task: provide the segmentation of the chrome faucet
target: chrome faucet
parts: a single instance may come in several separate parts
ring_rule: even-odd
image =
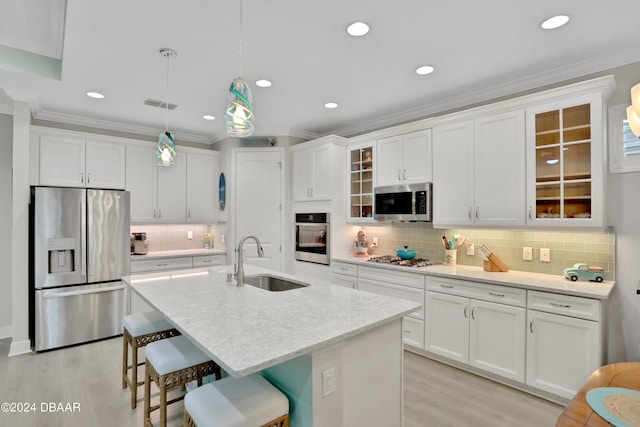
[[[237,263],[236,274],[237,286],[244,286],[244,278],[243,255],[243,248],[244,242],[248,239],[252,239],[256,242],[257,246],[257,252],[259,257],[264,257],[264,252],[260,240],[254,236],[251,235],[242,237],[239,242],[237,250],[236,249]]]

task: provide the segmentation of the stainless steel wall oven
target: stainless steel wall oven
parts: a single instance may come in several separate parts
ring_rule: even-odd
[[[329,265],[330,255],[329,243],[330,221],[330,217],[329,213],[297,213],[295,217],[295,259],[297,260]]]

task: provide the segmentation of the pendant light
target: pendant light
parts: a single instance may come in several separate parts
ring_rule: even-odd
[[[168,109],[169,103],[168,99],[169,77],[169,62],[170,58],[176,57],[177,53],[173,50],[169,48],[161,48],[159,51],[161,56],[166,57],[166,91],[165,112],[165,131],[159,135],[159,138],[156,151],[157,164],[161,166],[174,166],[176,155],[174,137],[168,130]]]
[[[226,122],[225,126],[228,135],[238,137],[247,137],[252,135],[255,129],[253,122],[254,118],[253,109],[253,100],[251,90],[245,79],[241,77],[237,77],[232,82],[229,89],[228,99],[225,116]],[[240,76],[242,76],[242,32],[243,28],[242,13],[242,0],[240,2],[240,35],[239,48]]]

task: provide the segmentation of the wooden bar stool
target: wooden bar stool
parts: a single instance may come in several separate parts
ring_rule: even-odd
[[[123,351],[122,374],[122,387],[124,390],[128,386],[131,391],[131,409],[135,409],[137,405],[137,387],[145,382],[137,380],[137,367],[144,364],[144,362],[138,363],[138,349],[152,342],[169,337],[180,335],[179,331],[172,326],[158,311],[146,311],[148,312],[137,313],[125,316],[123,322]],[[132,352],[132,362],[130,366],[128,363],[128,349],[130,345]],[[132,369],[131,379],[128,377],[128,369]]]
[[[145,426],[151,426],[150,413],[156,409],[160,409],[160,426],[165,427],[167,419],[166,415],[167,405],[184,399],[184,395],[167,402],[167,391],[177,387],[183,386],[196,379],[198,386],[202,386],[202,379],[207,375],[215,374],[216,379],[221,379],[220,367],[185,337],[181,335],[149,343],[145,349],[146,358],[145,391],[145,405],[144,420]],[[150,390],[152,380],[158,386],[160,393],[160,404],[151,407],[150,400]]]
[[[184,427],[289,427],[289,402],[286,396],[259,374],[254,374],[239,378],[228,377],[222,380],[207,384],[187,393],[184,402]]]

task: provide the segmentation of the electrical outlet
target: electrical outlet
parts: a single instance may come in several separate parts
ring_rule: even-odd
[[[223,243],[224,245],[225,241],[225,236],[223,233],[221,236],[221,243]]]
[[[189,230],[187,233],[187,239],[192,240],[193,238],[193,231]]]
[[[475,254],[475,249],[474,244],[471,243],[466,246],[466,254],[469,256],[474,256]]]
[[[375,248],[377,248],[379,244],[379,241],[377,237],[373,237],[372,241],[372,245],[371,246]]]
[[[543,262],[550,262],[550,249],[548,248],[541,248],[540,251],[540,261]]]
[[[530,247],[523,247],[522,250],[522,259],[531,261],[532,259],[532,248]]]
[[[335,368],[333,367],[326,370],[322,373],[323,393],[323,397],[326,397],[332,394],[336,391],[336,387]]]

